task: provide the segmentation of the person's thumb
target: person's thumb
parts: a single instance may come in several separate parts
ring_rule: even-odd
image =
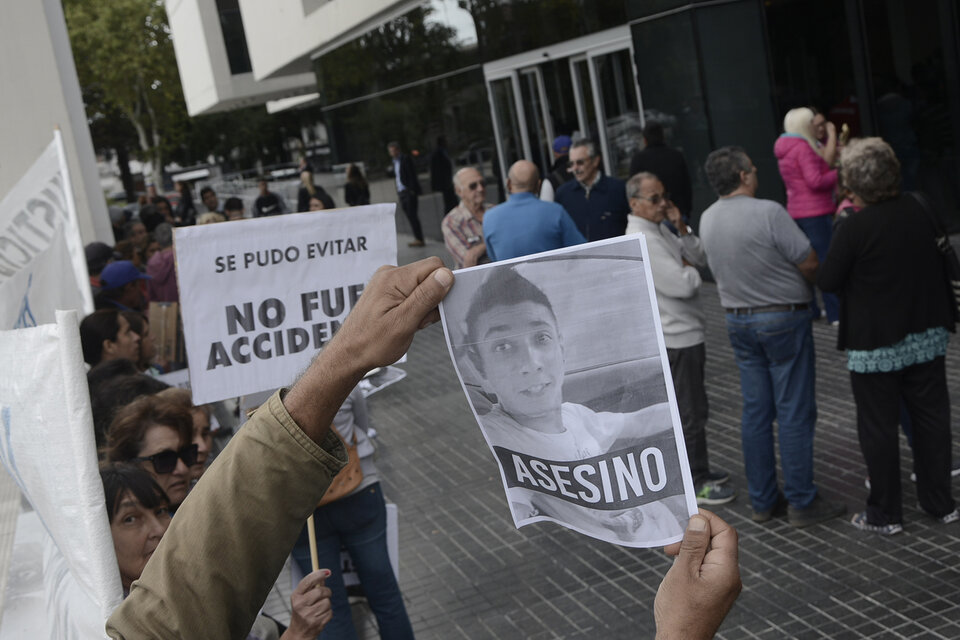
[[[683,537],[675,564],[692,577],[697,577],[708,548],[710,540],[710,525],[707,519],[699,515],[693,515],[690,519]]]
[[[408,299],[413,308],[411,310],[415,317],[421,317],[437,307],[452,286],[454,277],[451,271],[444,267],[436,269],[423,279]]]

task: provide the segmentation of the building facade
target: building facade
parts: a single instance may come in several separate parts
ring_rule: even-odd
[[[625,178],[631,153],[642,145],[640,131],[647,118],[665,123],[669,143],[683,150],[692,173],[695,217],[714,199],[701,169],[710,150],[731,143],[745,147],[760,171],[761,196],[784,200],[772,148],[787,109],[814,105],[837,124],[847,123],[854,135],[881,135],[893,146],[901,160],[904,188],[926,190],[954,228],[960,228],[960,41],[958,8],[955,0],[617,0],[432,0],[428,2],[352,2],[348,0],[279,0],[275,3],[238,0],[254,80],[268,80],[312,69],[316,82],[308,99],[321,104],[334,162],[362,161],[375,172],[386,167],[385,143],[396,139],[417,157],[424,171],[441,135],[456,165],[481,164],[494,176],[522,156],[544,168],[552,162],[550,143],[555,135],[591,136],[602,148],[605,170]]]

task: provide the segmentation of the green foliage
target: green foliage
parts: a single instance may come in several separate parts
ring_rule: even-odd
[[[163,157],[179,145],[187,118],[170,31],[162,0],[111,0],[107,2],[91,2],[87,0],[63,0],[64,11],[80,83],[83,89],[89,120],[94,123],[102,120],[108,139],[112,130],[122,128],[121,116],[133,127],[138,145],[144,156],[155,164],[155,172],[162,165]]]

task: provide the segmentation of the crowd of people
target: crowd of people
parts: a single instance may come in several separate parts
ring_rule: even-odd
[[[161,541],[179,508],[214,459],[213,427],[220,427],[226,441],[238,416],[222,403],[195,406],[189,391],[164,383],[162,375],[185,366],[185,361],[161,357],[150,329],[149,303],[179,302],[172,232],[175,227],[237,220],[246,217],[242,199],[230,196],[222,204],[211,186],[200,190],[203,212],[198,212],[187,184],[177,182],[178,206],[151,189],[146,204],[115,228],[117,244],[93,243],[84,248],[97,311],[82,319],[80,329],[83,357],[90,368],[87,376],[108,515],[125,596],[141,574]],[[373,447],[366,433],[375,433],[368,423],[365,399],[357,388],[344,404],[334,425],[348,437],[358,437],[365,481],[337,503],[317,509],[318,543],[323,569],[312,571],[304,526],[301,543],[291,547],[304,577],[291,595],[292,614],[289,628],[263,614],[253,619],[248,638],[315,638],[332,619],[337,620],[327,637],[355,637],[339,560],[341,546],[345,545],[355,557],[373,611],[385,614],[380,626],[407,629],[406,638],[413,635],[387,555],[385,535],[385,505],[372,461]],[[309,167],[302,171],[297,211],[312,211],[335,208],[336,202],[314,181]],[[261,178],[252,208],[254,218],[287,213],[287,203]],[[369,189],[360,169],[351,164],[347,171],[346,200],[352,204],[369,203]],[[329,515],[335,510],[345,511],[347,522]],[[355,517],[358,503],[365,508],[365,519]]]
[[[441,222],[445,244],[456,267],[461,268],[633,233],[645,234],[663,333],[698,503],[717,506],[737,498],[727,471],[710,468],[707,446],[708,401],[705,386],[704,312],[698,298],[704,266],[714,275],[741,380],[743,410],[741,428],[747,488],[755,522],[786,516],[791,526],[806,527],[843,514],[846,505],[822,496],[813,480],[814,435],[817,418],[812,322],[823,320],[838,331],[838,348],[846,351],[857,412],[857,429],[868,471],[866,508],[852,516],[851,523],[862,530],[888,535],[903,531],[897,427],[902,425],[914,454],[914,478],[921,510],[944,523],[959,521],[949,482],[960,470],[951,460],[950,408],[943,365],[948,336],[958,312],[946,277],[936,216],[922,197],[900,193],[901,168],[892,147],[879,138],[848,140],[817,111],[803,106],[788,112],[773,150],[786,191],[786,206],[756,197],[759,183],[755,164],[741,147],[724,147],[709,154],[703,170],[718,199],[701,214],[699,238],[688,224],[692,203],[690,178],[682,153],[666,145],[663,125],[651,121],[644,129],[645,147],[631,158],[631,177],[626,183],[601,171],[602,160],[593,141],[560,136],[553,142],[554,163],[543,180],[535,164],[523,159],[509,167],[506,202],[491,208],[484,200],[484,176],[475,168],[462,168],[452,178],[460,202]],[[774,424],[778,427],[782,485],[778,484]]]
[[[957,313],[936,243],[937,225],[923,198],[900,193],[900,167],[892,148],[879,138],[841,140],[834,126],[810,108],[790,110],[773,150],[787,191],[787,206],[757,197],[758,175],[751,158],[740,147],[723,147],[710,153],[703,170],[718,199],[700,215],[699,237],[688,223],[693,207],[689,175],[682,153],[666,145],[663,126],[653,121],[644,128],[645,148],[633,157],[629,181],[604,174],[596,143],[561,135],[553,142],[554,162],[543,179],[536,164],[522,159],[508,169],[506,202],[490,206],[482,169],[468,166],[452,174],[448,211],[441,224],[445,245],[457,269],[637,232],[644,235],[698,505],[721,505],[736,499],[729,472],[710,466],[707,444],[708,403],[705,382],[705,315],[699,299],[703,269],[709,265],[717,286],[741,382],[744,472],[754,522],[783,517],[794,527],[810,526],[844,514],[846,506],[823,496],[814,482],[815,376],[812,323],[822,319],[838,330],[838,348],[846,350],[861,449],[869,473],[867,506],[850,520],[858,529],[889,536],[903,530],[898,431],[901,424],[913,449],[917,494],[922,511],[946,524],[960,520],[951,492],[952,448],[944,358]],[[119,229],[117,246],[90,244],[86,255],[98,309],[80,323],[107,503],[125,592],[140,596],[111,619],[113,637],[131,637],[149,616],[175,612],[164,625],[186,624],[193,603],[173,602],[178,569],[192,563],[239,562],[246,567],[235,585],[223,586],[213,575],[200,586],[233,631],[250,624],[277,637],[284,629],[253,614],[289,553],[307,575],[293,593],[293,622],[284,637],[313,637],[327,625],[326,638],[355,638],[338,559],[341,546],[350,550],[384,638],[414,636],[386,551],[384,501],[372,455],[366,404],[356,385],[365,370],[392,363],[407,348],[415,330],[431,323],[453,277],[436,259],[378,273],[337,336],[296,385],[275,395],[256,413],[217,468],[217,482],[198,483],[214,458],[210,408],[194,406],[188,392],[170,388],[155,376],[176,364],[158,360],[146,314],[147,302],[177,302],[172,227],[244,218],[243,201],[228,198],[222,209],[211,187],[199,192],[206,212],[197,214],[188,185],[178,185],[180,200],[175,210],[159,195]],[[711,636],[739,593],[735,532],[714,515],[691,518],[683,545],[668,549],[695,564],[716,553],[725,568],[707,597],[709,613],[685,638]],[[417,212],[418,180],[411,158],[393,141],[389,146],[399,201],[413,228],[413,246],[424,246]],[[657,624],[690,625],[681,612],[693,601],[678,587],[675,563],[657,597]],[[307,166],[302,172],[296,209],[309,212],[337,207]],[[358,456],[363,480],[332,503],[317,505],[334,476],[350,457]],[[158,545],[161,538],[191,539],[207,531],[210,547],[242,530],[244,548],[192,550]],[[262,179],[252,213],[257,217],[286,213],[286,204]],[[370,189],[358,168],[351,165],[344,196],[350,206],[370,203]],[[302,521],[312,512],[316,521],[321,571],[310,572],[308,535]],[[227,486],[248,507],[226,516],[214,505]],[[773,424],[777,424],[782,485],[778,481]],[[158,548],[165,553],[152,572],[145,567]],[[141,575],[149,588],[134,588]]]
[[[454,275],[435,257],[401,267],[385,267],[376,272],[340,330],[291,389],[281,389],[257,410],[171,518],[161,487],[148,485],[137,501],[122,498],[135,495],[131,489],[107,506],[114,522],[126,504],[147,517],[137,536],[143,551],[123,571],[130,593],[106,623],[110,638],[167,637],[243,637],[258,619],[258,610],[303,528],[303,521],[350,461],[351,440],[334,435],[339,413],[363,376],[372,369],[393,363],[409,349],[415,332],[439,320],[438,305],[453,284]],[[691,517],[681,541],[664,549],[677,559],[664,578],[653,606],[659,635],[699,640],[712,637],[740,593],[737,533],[720,518],[706,511]],[[322,569],[307,576],[293,593],[294,623],[303,620],[312,634],[330,621],[330,590],[323,584],[329,573]],[[194,462],[194,448],[179,441],[180,449],[164,449],[164,470]],[[380,625],[380,637],[410,637],[409,626],[396,622]],[[365,512],[329,514],[329,520],[365,520]],[[158,454],[137,457],[146,471],[161,459]],[[340,617],[334,604],[333,619]],[[383,587],[377,582],[364,588]]]

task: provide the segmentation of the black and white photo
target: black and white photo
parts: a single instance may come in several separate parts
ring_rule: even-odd
[[[518,526],[549,520],[602,540],[633,547],[658,546],[679,540],[689,515],[697,512],[672,386],[666,384],[668,367],[641,236],[630,236],[458,271],[455,284],[441,308],[448,343],[462,386],[485,438],[498,463],[514,522]]]

